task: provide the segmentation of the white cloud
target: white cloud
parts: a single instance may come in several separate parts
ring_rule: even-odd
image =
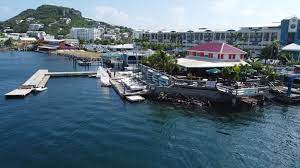
[[[97,20],[102,21],[104,21],[112,24],[121,25],[128,25],[129,17],[129,15],[128,14],[113,7],[109,6],[97,6],[95,9],[95,13],[93,17],[94,18]]]

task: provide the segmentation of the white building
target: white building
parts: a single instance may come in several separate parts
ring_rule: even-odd
[[[22,37],[27,37],[26,33],[7,33],[9,34],[5,33],[5,36],[9,38],[12,38],[14,40],[19,40],[21,36]]]
[[[140,30],[135,30],[133,33],[133,39],[142,39],[145,32],[146,31]]]
[[[32,37],[40,39],[44,39],[45,38],[47,34],[43,31],[27,31],[26,33],[28,37]]]
[[[113,34],[104,34],[103,37],[104,39],[108,39],[115,40],[117,39],[117,36]]]
[[[72,38],[86,41],[94,40],[102,38],[101,37],[101,36],[103,33],[102,29],[94,28],[72,28],[70,31],[71,36]]]
[[[28,30],[29,31],[38,31],[44,28],[44,24],[30,24]]]

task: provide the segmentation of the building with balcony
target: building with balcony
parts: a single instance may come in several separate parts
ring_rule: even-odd
[[[238,30],[234,30],[214,31],[206,29],[200,29],[196,31],[160,31],[156,32],[150,31],[141,31],[141,30],[134,32],[134,38],[142,38],[147,40],[153,43],[159,43],[174,44],[179,45],[185,48],[188,48],[199,44],[211,42],[222,42],[227,43],[233,45],[237,45],[244,49],[249,49],[253,55],[259,55],[262,48],[270,44],[275,41],[280,41],[281,45],[284,46],[292,43],[296,43],[300,44],[300,20],[295,17],[290,18],[282,20],[281,23],[276,23],[269,26],[256,26],[242,27]]]
[[[72,28],[70,31],[71,37],[75,39],[87,41],[91,41],[91,40],[93,41],[97,39],[100,39],[103,33],[104,33],[103,29],[93,28]]]

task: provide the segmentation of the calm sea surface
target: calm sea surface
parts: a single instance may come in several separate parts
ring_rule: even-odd
[[[0,167],[7,168],[31,167],[38,168],[82,167],[87,168],[99,167],[132,168],[149,168],[168,167],[172,168],[229,167],[300,167],[300,107],[294,106],[271,105],[250,111],[238,111],[224,108],[212,109],[189,109],[148,101],[138,104],[131,104],[123,101],[112,88],[101,88],[98,80],[90,78],[50,78],[48,85],[48,91],[35,95],[31,95],[23,99],[12,99],[6,100],[3,95],[19,86],[38,69],[45,68],[51,71],[65,71],[86,70],[79,67],[74,68],[72,62],[65,58],[37,53],[7,52],[0,52]],[[97,68],[93,67],[89,70]]]

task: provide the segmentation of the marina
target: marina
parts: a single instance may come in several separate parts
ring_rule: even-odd
[[[3,0],[1,4],[0,39],[0,167],[9,168],[99,168],[253,168],[279,167],[288,168],[300,167],[300,31],[299,2],[294,0],[265,2],[261,1],[217,0],[209,1],[131,1],[121,2],[112,0],[94,1],[75,1],[71,4],[60,0],[30,1]]]
[[[147,165],[146,167],[183,167],[178,165],[185,164],[200,165],[204,167],[231,167],[232,163],[239,167],[243,167],[261,165],[267,167],[297,167],[299,152],[297,134],[299,126],[299,106],[274,104],[247,110],[213,105],[209,108],[189,108],[185,106],[175,106],[167,103],[148,100],[141,103],[131,103],[124,101],[112,87],[102,87],[99,80],[90,77],[80,78],[51,77],[47,84],[48,90],[37,95],[28,96],[25,100],[7,99],[3,96],[0,97],[1,124],[2,132],[0,136],[2,140],[0,156],[2,164],[13,168],[15,164],[14,158],[24,158],[18,163],[32,167],[45,167],[52,167],[58,163],[64,167],[93,167],[93,165],[113,164],[117,167],[139,167]],[[23,83],[40,68],[49,72],[77,72],[85,71],[84,67],[74,67],[71,60],[60,57],[37,53],[4,52],[0,54],[0,79],[0,90],[1,96]],[[195,81],[177,80],[177,85],[168,89],[175,92],[182,91],[192,94],[208,95],[207,92],[211,93],[212,89],[197,89],[191,89]],[[203,88],[205,84],[202,80],[197,82],[197,88]],[[124,75],[116,73],[115,81]],[[90,164],[82,162],[81,158],[86,158]],[[159,160],[160,165],[155,164],[152,160]],[[131,160],[141,160],[140,164]],[[220,94],[211,94],[216,98]],[[123,88],[121,84],[119,91],[122,92]],[[90,70],[96,72],[98,67]],[[115,72],[111,72],[112,80]],[[136,72],[133,76],[139,77]],[[22,58],[23,64],[19,63]]]

